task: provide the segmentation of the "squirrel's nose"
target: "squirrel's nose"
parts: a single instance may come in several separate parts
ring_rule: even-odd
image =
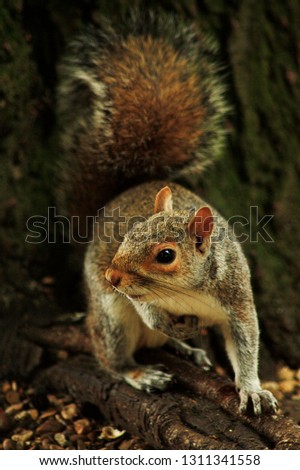
[[[117,287],[120,283],[122,278],[121,273],[117,270],[110,268],[109,267],[106,271],[105,275],[106,279],[110,282],[112,286]]]

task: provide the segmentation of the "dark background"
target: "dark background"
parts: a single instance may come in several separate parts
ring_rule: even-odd
[[[47,216],[48,206],[55,206],[56,178],[54,169],[60,158],[55,110],[56,67],[67,42],[88,22],[98,23],[101,13],[117,19],[131,5],[157,6],[195,20],[200,28],[214,37],[219,44],[221,59],[225,66],[229,100],[234,108],[226,124],[229,131],[222,158],[199,181],[199,193],[227,218],[237,215],[249,218],[249,206],[258,206],[258,219],[267,214],[275,215],[267,227],[274,242],[268,243],[259,238],[257,243],[243,243],[251,266],[256,303],[258,308],[262,341],[261,356],[262,376],[270,376],[276,365],[285,363],[294,368],[300,365],[300,269],[300,183],[300,144],[299,139],[300,121],[299,78],[300,56],[300,3],[292,0],[251,1],[206,0],[143,2],[139,1],[51,0],[1,1],[0,5],[0,179],[0,370],[2,376],[30,374],[48,360],[37,346],[29,344],[22,334],[27,324],[45,325],[62,312],[71,312],[85,308],[81,293],[80,267],[74,262],[73,247],[59,243],[30,244],[25,242],[28,232],[25,222],[33,215]]]

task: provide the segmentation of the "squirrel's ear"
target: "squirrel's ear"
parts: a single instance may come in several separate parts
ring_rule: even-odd
[[[172,212],[173,207],[172,198],[172,194],[171,189],[167,186],[163,188],[157,193],[155,200],[154,210],[154,214],[155,214],[162,211],[171,212]]]
[[[190,237],[196,239],[196,244],[200,251],[204,252],[209,243],[211,234],[213,230],[214,224],[213,216],[210,207],[201,207],[195,214],[189,223],[188,228],[188,232]]]

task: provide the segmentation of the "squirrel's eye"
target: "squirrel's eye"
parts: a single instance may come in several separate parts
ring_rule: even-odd
[[[161,264],[168,264],[172,263],[175,259],[176,257],[176,253],[174,250],[170,249],[164,249],[158,253],[156,257],[156,261]]]

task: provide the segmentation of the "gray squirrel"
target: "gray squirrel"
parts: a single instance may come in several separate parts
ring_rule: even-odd
[[[209,366],[210,362],[203,350],[191,347],[183,341],[197,335],[202,326],[218,325],[224,335],[226,349],[235,373],[235,383],[240,395],[240,411],[245,413],[250,399],[256,414],[276,411],[277,403],[270,391],[262,390],[258,376],[259,329],[250,280],[249,268],[241,247],[227,223],[214,209],[195,194],[171,180],[199,173],[214,159],[222,145],[224,134],[224,117],[228,109],[224,95],[224,86],[219,76],[216,45],[193,25],[170,15],[146,13],[136,15],[116,29],[106,20],[100,28],[92,28],[72,42],[59,70],[58,106],[62,131],[62,143],[65,155],[61,172],[61,191],[64,205],[70,216],[77,216],[83,226],[88,216],[95,216],[84,261],[84,276],[88,309],[87,324],[96,357],[102,367],[136,388],[148,391],[165,389],[172,380],[171,375],[152,365],[142,366],[135,361],[134,354],[141,347],[158,347],[167,343],[191,356],[198,365]],[[121,230],[121,236],[116,237],[116,231]],[[112,214],[108,220],[105,214]],[[105,211],[97,211],[105,206]]]

